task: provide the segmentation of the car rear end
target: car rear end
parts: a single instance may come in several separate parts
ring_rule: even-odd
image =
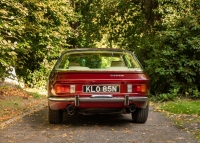
[[[49,123],[62,123],[62,112],[65,111],[72,116],[74,113],[87,114],[128,113],[132,113],[132,120],[135,122],[142,123],[146,122],[148,114],[148,107],[149,83],[149,78],[142,69],[139,64],[135,68],[128,66],[130,63],[126,63],[125,58],[120,57],[120,62],[115,60],[119,60],[117,55],[123,55],[125,51],[113,51],[108,55],[115,55],[111,58],[105,54],[106,50],[102,51],[92,52],[89,49],[89,53],[91,56],[94,52],[96,54],[90,58],[87,56],[83,56],[86,54],[82,51],[79,53],[82,53],[76,61],[83,64],[80,66],[76,64],[70,66],[70,63],[73,63],[75,55],[71,54],[73,55],[72,61],[68,59],[67,65],[64,69],[63,56],[58,60],[57,64],[52,71],[49,78],[48,87],[49,118]],[[123,61],[123,66],[116,65]],[[138,62],[137,59],[131,63]],[[89,60],[88,65],[85,61]],[[63,64],[60,69],[61,62]],[[116,54],[111,54],[112,52]],[[76,50],[77,56],[78,54]],[[96,56],[97,58],[93,58]]]

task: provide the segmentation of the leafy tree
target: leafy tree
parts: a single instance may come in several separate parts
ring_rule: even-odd
[[[78,39],[79,43],[79,47],[109,47],[116,48],[114,47],[126,48],[130,48],[129,44],[130,45],[135,46],[140,36],[140,32],[143,27],[142,24],[145,16],[141,12],[141,6],[140,1],[120,0],[122,1],[114,0],[90,0],[86,1],[82,1],[81,5],[78,1],[77,11],[81,13],[82,17],[80,22]],[[132,40],[134,36],[134,40]]]
[[[0,22],[0,44],[1,53],[0,63],[2,67],[0,73],[0,77],[5,76],[5,70],[11,65],[16,67],[18,75],[22,77],[31,84],[32,75],[29,79],[30,74],[37,70],[54,60],[59,56],[60,52],[64,50],[66,46],[71,46],[65,41],[69,38],[73,36],[73,30],[68,22],[76,21],[79,14],[75,14],[68,0],[50,1],[52,0],[35,0],[31,1],[25,0],[9,0],[5,1],[0,1],[0,15],[2,20]],[[43,78],[43,76],[37,76],[39,78]],[[47,73],[42,73],[44,76]]]
[[[152,36],[148,41],[148,45],[144,45],[144,51],[149,52],[145,54],[147,58],[146,63],[146,69],[151,77],[152,83],[152,90],[154,94],[158,94],[165,93],[168,95],[175,93],[189,97],[196,98],[200,97],[199,90],[200,89],[199,84],[200,77],[199,75],[200,63],[199,59],[200,49],[200,38],[198,33],[200,32],[200,16],[199,11],[200,5],[198,1],[188,1],[178,0],[174,1],[166,0],[159,0],[159,7],[155,11],[156,14],[161,15],[160,19],[156,21],[154,27],[154,31],[149,35],[145,38]]]

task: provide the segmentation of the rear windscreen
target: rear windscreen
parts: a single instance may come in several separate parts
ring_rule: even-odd
[[[67,70],[134,70],[142,70],[142,68],[136,57],[134,55],[127,52],[121,52],[101,51],[82,51],[80,52],[71,52],[63,54],[59,59],[56,64],[54,68],[54,69],[58,69],[62,70],[66,69]]]

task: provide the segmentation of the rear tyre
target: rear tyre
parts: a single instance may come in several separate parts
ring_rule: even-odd
[[[145,123],[147,121],[149,109],[149,104],[145,107],[147,108],[137,108],[135,112],[131,113],[132,117],[132,122],[137,123]]]
[[[49,116],[48,114],[49,118],[49,123],[54,124],[58,124],[62,123],[63,119],[63,111],[61,110],[53,110],[49,108]]]

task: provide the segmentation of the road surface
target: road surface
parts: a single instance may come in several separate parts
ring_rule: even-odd
[[[57,125],[53,125],[48,123],[48,108],[46,107],[41,110],[30,115],[26,116],[19,120],[7,126],[0,130],[0,143],[10,143],[14,142],[25,143],[198,143],[198,141],[190,134],[185,131],[183,131],[174,125],[174,123],[167,118],[161,113],[159,113],[150,108],[149,116],[147,122],[144,124],[137,124],[131,123],[131,115],[127,114],[119,115],[121,114],[109,115],[76,115],[70,116],[64,113],[64,123]]]

